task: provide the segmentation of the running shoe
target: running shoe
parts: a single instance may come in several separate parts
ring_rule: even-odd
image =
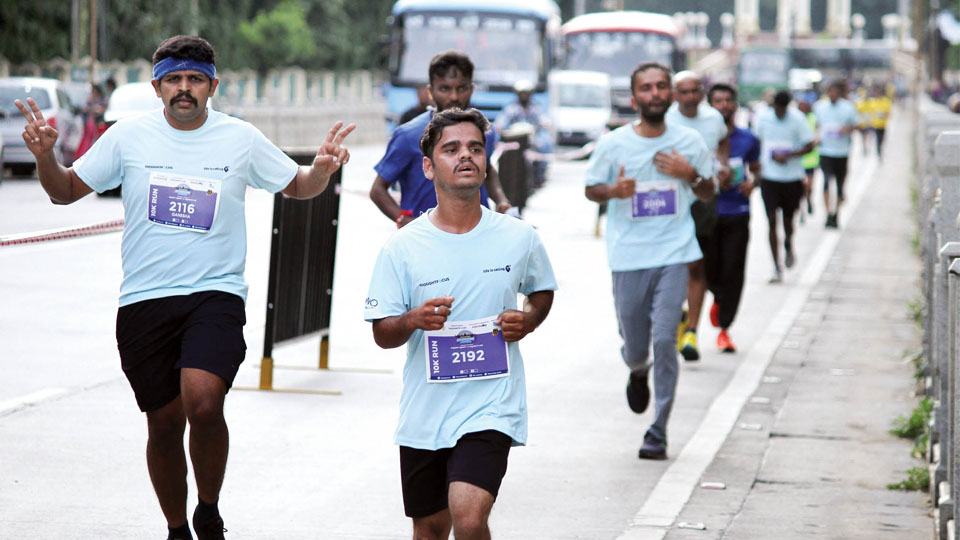
[[[185,524],[183,527],[176,529],[169,529],[168,528],[169,532],[167,540],[193,540],[193,537],[188,527]]]
[[[700,356],[698,350],[696,333],[689,329],[684,332],[681,339],[678,343],[681,355],[688,361],[694,361],[699,360]]]
[[[808,197],[806,201],[807,205],[807,210],[808,214],[812,215],[814,212],[811,199]]]
[[[219,513],[209,516],[202,516],[199,505],[193,514],[193,526],[198,540],[225,540],[223,533],[227,531],[224,527],[224,523]]]
[[[717,338],[717,345],[721,352],[728,353],[736,353],[736,348],[734,344],[728,334],[725,328],[721,330]]]
[[[836,229],[838,226],[837,214],[828,214],[826,221],[825,228],[832,228]]]
[[[683,306],[681,319],[678,325],[677,336],[677,348],[678,352],[682,349],[682,345],[681,345],[684,333],[687,331],[689,318],[688,308]]]
[[[777,284],[783,282],[782,271],[778,266],[774,272],[774,273],[769,280],[768,283],[773,284]]]
[[[641,414],[646,410],[649,404],[650,396],[650,391],[647,382],[647,372],[633,371],[629,376],[626,391],[626,395],[629,407],[634,413]]]
[[[789,269],[793,267],[795,263],[795,258],[791,248],[785,251],[785,256],[784,263],[785,267]]]
[[[719,328],[720,324],[719,319],[719,307],[718,303],[714,300],[709,314],[711,325],[716,328]]]
[[[640,459],[663,460],[667,459],[666,450],[666,442],[658,439],[649,434],[644,436],[644,440],[638,452],[638,456]]]

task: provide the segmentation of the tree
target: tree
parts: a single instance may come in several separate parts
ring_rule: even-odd
[[[241,23],[237,33],[241,43],[241,48],[246,51],[249,66],[262,75],[272,68],[292,65],[299,61],[308,59],[316,53],[317,48],[306,20],[306,11],[296,0],[285,0],[271,10],[259,12],[250,22]]]
[[[0,55],[14,64],[45,61],[58,56],[68,58],[70,53],[70,40],[71,4],[60,0],[34,0],[30,2],[0,2]]]

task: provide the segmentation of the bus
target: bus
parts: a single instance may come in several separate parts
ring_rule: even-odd
[[[684,30],[678,26],[669,15],[636,11],[611,11],[585,14],[572,18],[561,27],[564,47],[563,69],[598,71],[605,73],[611,77],[611,100],[612,106],[611,125],[622,125],[637,117],[631,104],[630,75],[635,67],[642,62],[649,61],[661,62],[676,71],[684,68],[685,56],[677,43]]]
[[[533,99],[546,113],[549,106],[547,92],[547,75],[556,62],[560,33],[560,9],[553,0],[397,0],[389,17],[390,37],[388,61],[389,81],[386,91],[388,118],[393,126],[404,111],[417,104],[416,88],[427,83],[429,61],[435,54],[450,49],[460,50],[468,54],[475,65],[473,81],[475,86],[471,104],[493,121],[502,108],[516,100],[513,88],[516,82],[523,80],[535,84]]]

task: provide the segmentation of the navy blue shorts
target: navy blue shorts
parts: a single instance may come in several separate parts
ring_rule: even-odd
[[[413,518],[427,517],[448,508],[448,487],[450,482],[459,481],[471,484],[489,492],[495,499],[507,468],[507,461],[512,442],[512,438],[494,429],[467,434],[461,437],[453,448],[426,450],[400,446],[400,463],[404,509],[407,516]]]
[[[184,296],[174,296],[143,301],[120,307],[117,314],[116,335],[122,368],[133,390],[139,407],[144,412],[154,411],[173,401],[180,393],[180,368],[195,368],[210,372],[222,378],[229,390],[246,353],[246,346],[242,330],[246,320],[243,300],[235,295],[218,291],[207,291]]]

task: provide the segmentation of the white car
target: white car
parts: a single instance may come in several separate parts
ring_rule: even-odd
[[[611,116],[611,84],[609,75],[601,72],[565,70],[555,70],[550,73],[548,81],[551,121],[554,139],[557,145],[574,145],[581,146],[594,141],[607,131]]]
[[[136,82],[124,84],[116,88],[110,98],[104,114],[104,121],[111,124],[123,118],[162,108],[164,103],[157,95],[152,83],[148,82]],[[212,111],[212,99],[208,99],[206,107]]]
[[[61,80],[46,78],[16,77],[0,78],[0,135],[3,141],[0,161],[18,175],[27,175],[32,173],[35,166],[34,156],[27,148],[22,136],[25,120],[13,102],[18,99],[25,103],[28,97],[33,98],[48,124],[58,130],[59,136],[54,149],[55,154],[60,162],[66,165],[71,165],[83,131],[81,116],[75,112]]]

